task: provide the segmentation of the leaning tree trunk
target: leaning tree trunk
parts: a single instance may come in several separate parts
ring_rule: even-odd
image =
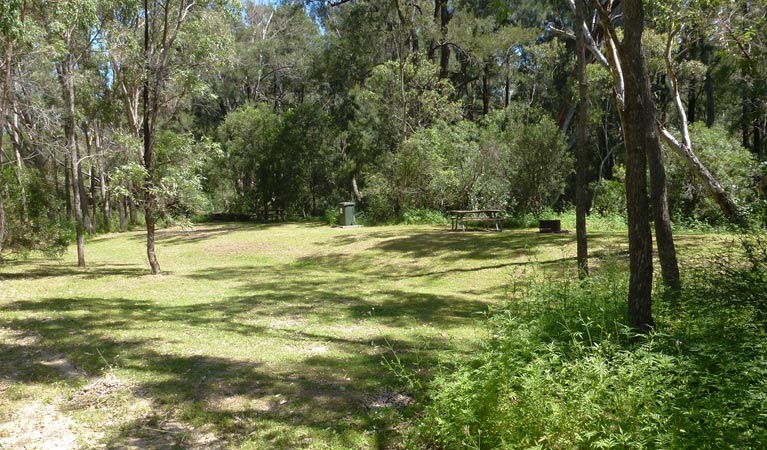
[[[577,61],[576,68],[579,91],[577,138],[576,187],[576,220],[577,262],[579,277],[583,278],[588,276],[588,256],[586,218],[588,196],[586,189],[586,177],[588,152],[587,146],[588,108],[588,87],[586,80],[585,38],[583,28],[576,26],[576,43]],[[576,24],[584,22],[584,11],[585,5],[583,0],[575,0]]]
[[[647,193],[647,162],[646,145],[655,138],[654,107],[652,98],[646,95],[649,90],[649,80],[647,76],[644,52],[641,39],[644,25],[644,8],[642,0],[625,0],[623,4],[624,15],[625,37],[620,55],[621,62],[624,68],[625,104],[621,114],[626,152],[626,182],[628,213],[630,263],[629,298],[629,322],[633,329],[641,333],[647,333],[654,325],[652,310],[652,240],[649,222],[649,207]]]
[[[697,176],[708,193],[713,198],[720,208],[731,221],[737,224],[743,224],[744,220],[737,208],[721,185],[714,177],[697,157],[690,147],[686,144],[678,141],[664,126],[659,123],[657,125],[664,142],[679,155],[685,159],[695,175]]]

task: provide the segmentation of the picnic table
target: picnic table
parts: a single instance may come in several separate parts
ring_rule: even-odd
[[[479,210],[453,210],[447,211],[451,219],[451,230],[456,231],[460,230],[465,232],[466,228],[466,222],[480,222],[493,225],[496,231],[502,231],[502,227],[504,218],[503,215],[504,211],[497,209],[481,209]]]

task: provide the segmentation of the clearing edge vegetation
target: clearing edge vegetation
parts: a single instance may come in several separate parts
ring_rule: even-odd
[[[497,233],[449,233],[442,227],[387,227],[344,230],[315,225],[202,225],[192,231],[166,230],[158,234],[165,272],[161,277],[147,276],[142,233],[99,236],[89,242],[89,269],[76,270],[71,251],[60,262],[34,258],[5,262],[0,275],[0,448],[382,448],[402,446],[433,448],[626,448],[694,448],[702,442],[716,448],[729,441],[736,448],[758,448],[765,440],[765,368],[764,329],[749,321],[747,308],[728,314],[720,308],[715,316],[723,330],[716,347],[705,345],[709,336],[688,311],[674,320],[662,305],[658,320],[680,335],[656,340],[658,348],[670,345],[684,364],[656,356],[652,367],[640,355],[655,351],[650,344],[633,351],[615,322],[625,301],[623,282],[610,267],[626,263],[623,233],[596,233],[590,237],[595,263],[602,261],[604,276],[596,275],[595,288],[551,280],[568,278],[574,269],[574,235],[541,235],[530,229]],[[721,239],[679,235],[683,263],[723,247]],[[685,441],[683,426],[712,433],[707,438]],[[667,374],[672,381],[687,383],[665,396],[659,391]],[[512,303],[520,308],[497,315],[489,332],[484,317]],[[548,292],[529,286],[546,279]],[[610,393],[626,388],[625,402]],[[651,436],[647,443],[637,439],[641,430]],[[716,418],[724,402],[729,415]],[[592,328],[604,331],[599,337],[586,334]],[[582,423],[594,427],[581,436]],[[546,352],[532,342],[547,342]],[[577,313],[601,312],[598,318]],[[651,420],[636,411],[659,416]],[[614,396],[613,405],[599,401]]]

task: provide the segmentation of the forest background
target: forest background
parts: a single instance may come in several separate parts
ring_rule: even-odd
[[[464,208],[503,208],[515,217],[570,208],[575,199],[575,116],[577,100],[573,3],[528,1],[317,1],[251,2],[170,0],[161,2],[79,0],[66,2],[6,1],[0,15],[3,35],[0,86],[1,169],[0,238],[4,252],[44,249],[58,253],[77,234],[124,230],[144,223],[147,204],[161,225],[177,223],[215,212],[262,217],[271,209],[284,209],[294,219],[334,215],[338,201],[357,201],[360,223],[377,223],[440,217],[428,212]],[[749,224],[765,225],[765,126],[767,122],[767,31],[764,1],[648,2],[643,43],[659,122],[672,133],[684,134],[689,125],[690,145]],[[589,214],[625,215],[625,153],[612,73],[593,50],[587,54],[588,99],[586,177]],[[668,150],[664,154],[673,223],[701,227],[732,224],[685,159]],[[591,49],[606,33],[593,5],[586,5]],[[615,27],[620,31],[621,7],[611,3]],[[152,153],[147,154],[145,137],[151,136]]]

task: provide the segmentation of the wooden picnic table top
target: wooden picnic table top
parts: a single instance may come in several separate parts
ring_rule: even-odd
[[[504,212],[503,210],[499,209],[481,209],[477,210],[449,210],[448,213],[455,214],[468,214],[489,213],[499,213]]]

